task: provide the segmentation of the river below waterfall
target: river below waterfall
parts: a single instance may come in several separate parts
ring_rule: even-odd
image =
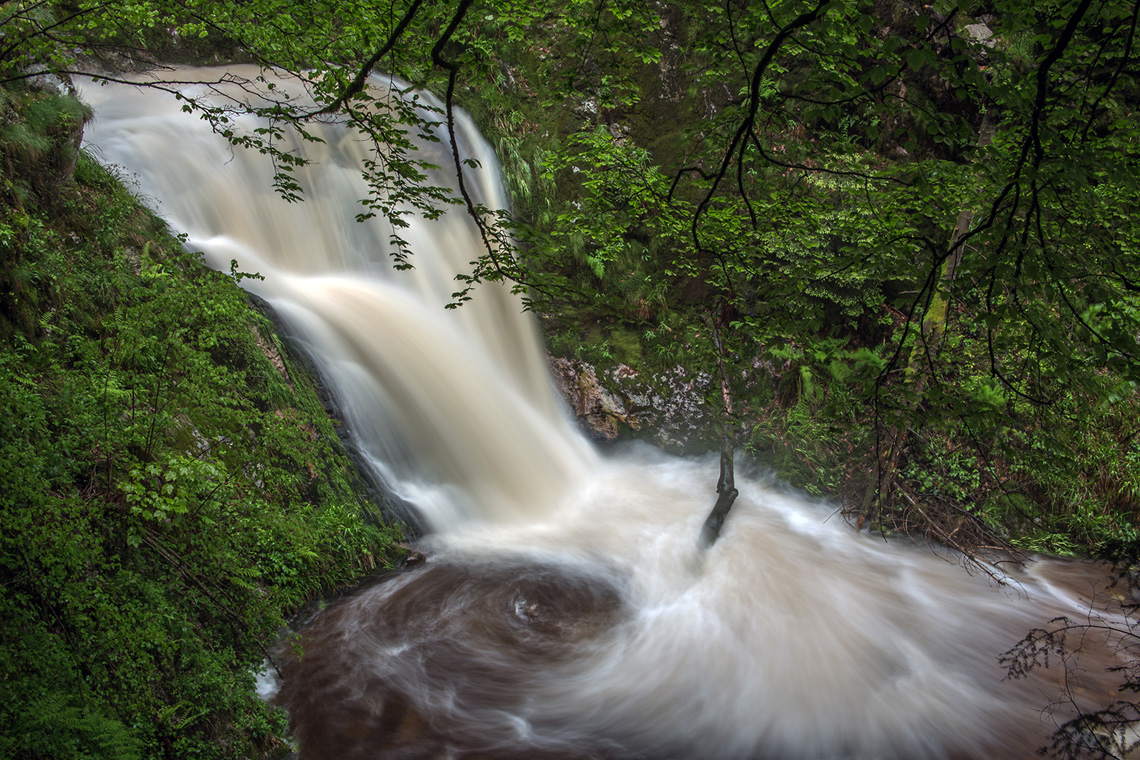
[[[966,570],[951,554],[852,530],[828,508],[757,476],[738,473],[739,496],[720,539],[707,553],[697,549],[700,525],[715,499],[716,459],[675,458],[643,446],[600,455],[574,430],[553,391],[536,325],[506,287],[482,286],[462,309],[446,310],[457,272],[465,271],[482,243],[462,208],[402,231],[415,253],[411,272],[390,267],[390,231],[382,221],[355,222],[366,189],[358,174],[368,143],[335,121],[314,127],[324,143],[295,143],[314,162],[297,173],[306,199],[290,205],[275,196],[266,157],[231,147],[169,94],[121,85],[84,85],[82,95],[95,111],[85,139],[97,158],[137,178],[139,193],[217,269],[260,273],[242,283],[269,302],[327,379],[359,448],[377,475],[414,508],[428,531],[429,561],[375,583],[318,615],[302,632],[303,656],[286,662],[277,699],[289,712],[301,758],[802,758],[1030,758],[1073,707],[1048,708],[1063,696],[1059,667],[1008,680],[998,658],[1033,628],[1061,615],[1085,620],[1104,571],[1089,564],[1045,559],[1013,572],[1005,585]],[[491,150],[464,117],[459,124],[460,150],[483,166],[468,173],[476,194],[491,207],[505,205]],[[1112,700],[1110,656],[1086,674],[1077,698],[1098,707]],[[446,142],[424,144],[441,167],[451,164]],[[181,80],[216,78],[218,71],[182,70]],[[257,124],[242,116],[234,128],[253,130]],[[185,93],[204,94],[205,85],[186,84]]]

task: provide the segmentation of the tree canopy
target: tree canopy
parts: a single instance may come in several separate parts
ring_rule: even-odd
[[[367,169],[374,191],[362,215],[389,218],[396,266],[415,265],[400,232],[410,212],[432,216],[466,207],[485,231],[486,251],[457,282],[456,305],[482,280],[508,280],[526,293],[534,309],[580,327],[601,318],[636,336],[637,355],[716,375],[708,400],[724,422],[721,439],[759,450],[756,388],[794,380],[794,396],[812,406],[816,440],[840,426],[849,450],[874,449],[871,479],[849,472],[831,485],[851,495],[862,520],[903,525],[890,515],[923,490],[894,491],[896,473],[943,459],[927,430],[989,485],[969,497],[993,514],[1051,496],[1004,486],[1051,456],[1077,467],[1083,439],[1098,438],[1102,459],[1138,457],[1132,437],[1103,430],[1118,424],[1117,401],[1134,399],[1140,321],[1136,234],[1128,213],[1137,201],[1135,35],[1140,4],[1108,1],[1004,2],[677,2],[650,4],[627,1],[394,3],[263,0],[229,1],[4,2],[0,79],[10,85],[42,74],[113,73],[159,59],[241,59],[291,72],[309,88],[306,99],[275,93],[262,81],[257,99],[226,104],[186,101],[231,141],[276,156],[282,193],[300,199],[283,133],[334,114],[351,119],[377,142],[376,159]],[[504,214],[424,182],[431,162],[411,149],[406,134],[451,125],[457,103],[472,109],[497,143],[516,205]],[[1137,483],[1118,471],[1100,501],[1135,506]],[[233,113],[250,109],[270,118],[270,126],[249,135],[232,129]],[[383,98],[364,85],[370,72],[389,74],[407,98]],[[410,94],[435,91],[438,103]]]

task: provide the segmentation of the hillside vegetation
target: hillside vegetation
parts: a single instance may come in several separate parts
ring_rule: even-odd
[[[121,181],[76,148],[86,109],[58,91],[15,84],[0,91],[0,149],[3,157],[0,214],[0,580],[0,670],[5,697],[0,704],[0,758],[248,757],[284,749],[285,717],[256,698],[253,679],[289,618],[303,606],[394,560],[389,544],[397,535],[367,498],[303,363],[282,344],[271,321],[253,308],[233,276],[209,270],[127,192]]]

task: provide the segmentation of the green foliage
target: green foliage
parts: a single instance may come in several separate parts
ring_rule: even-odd
[[[1138,363],[1137,240],[1127,212],[1138,200],[1134,112],[1140,93],[1128,74],[1136,21],[1131,4],[1005,3],[999,12],[966,3],[935,3],[914,12],[874,3],[730,5],[693,1],[647,7],[639,43],[661,51],[653,63],[611,67],[607,56],[559,57],[558,47],[585,31],[621,38],[625,30],[602,16],[584,27],[572,9],[555,17],[515,17],[530,45],[504,48],[499,109],[550,138],[531,150],[556,196],[540,208],[524,203],[514,224],[523,254],[506,275],[526,285],[534,308],[558,325],[561,345],[584,339],[592,358],[618,360],[602,323],[641,335],[641,369],[676,366],[711,375],[727,360],[736,408],[729,421],[755,452],[797,483],[821,492],[851,495],[888,471],[899,480],[884,495],[886,513],[910,514],[903,524],[921,524],[940,513],[1010,538],[1055,534],[1054,549],[1095,545],[1116,535],[1136,514],[1129,477],[1117,475],[1133,444],[1090,424],[1078,410],[1091,403],[1100,424],[1112,429],[1135,412]],[[605,76],[630,96],[602,101],[598,89]],[[719,392],[708,398],[711,409],[727,409]],[[989,40],[974,36],[978,23],[988,24]],[[501,260],[481,273],[503,275]]]
[[[72,697],[63,693],[55,693],[28,705],[17,716],[11,732],[6,739],[0,739],[0,755],[34,758],[70,757],[79,760],[136,760],[141,757],[139,740],[124,724],[99,713],[87,710]]]
[[[0,676],[7,690],[0,711],[0,756],[39,758],[245,758],[283,751],[284,716],[253,695],[253,674],[290,616],[314,599],[388,562],[384,551],[396,535],[358,494],[351,465],[302,365],[283,353],[284,374],[265,353],[275,343],[269,320],[252,310],[231,276],[209,270],[87,156],[80,156],[75,186],[57,190],[50,215],[31,197],[0,212],[0,278],[6,286],[0,297],[0,637]]]
[[[742,415],[748,436],[745,449],[753,458],[772,469],[782,479],[815,495],[829,497],[841,492],[853,466],[857,466],[860,453],[871,445],[867,431],[854,424],[861,400],[885,360],[866,349],[850,349],[844,339],[827,338],[803,346],[792,343],[771,346],[765,353],[761,364],[767,376],[742,394],[746,407]]]

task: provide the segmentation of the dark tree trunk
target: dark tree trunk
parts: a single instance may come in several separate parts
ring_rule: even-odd
[[[717,487],[718,498],[712,510],[703,524],[700,537],[700,547],[709,548],[718,538],[726,517],[738,495],[738,491],[734,485],[734,453],[731,441],[726,438],[721,452],[720,463],[720,474]]]
[[[718,499],[703,525],[699,541],[701,547],[707,549],[718,539],[726,517],[738,495],[738,491],[734,484],[734,449],[735,427],[733,420],[733,404],[729,373],[726,362],[724,345],[716,316],[708,319],[717,353],[717,362],[720,378],[724,416],[723,435],[720,459],[720,473],[717,486]]]

